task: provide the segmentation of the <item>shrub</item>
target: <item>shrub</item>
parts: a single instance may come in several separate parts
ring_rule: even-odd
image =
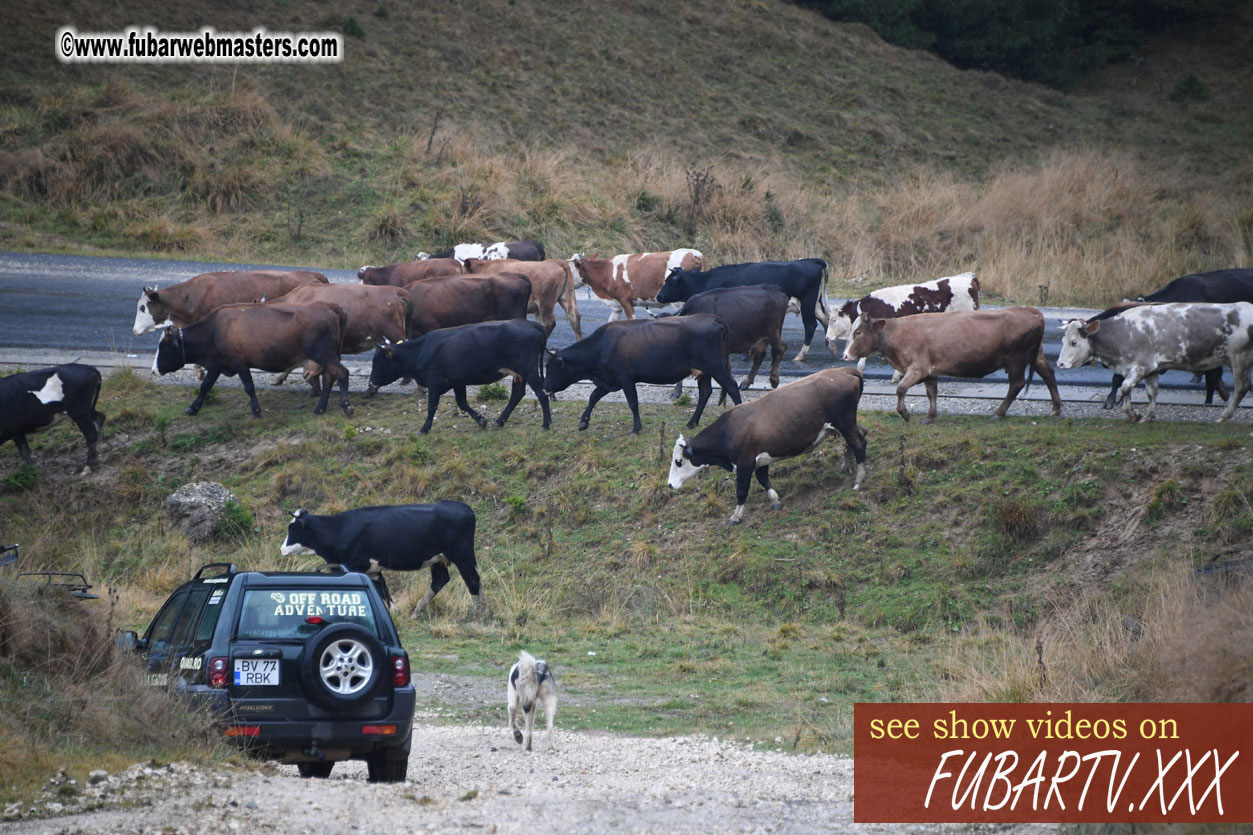
[[[38,471],[34,466],[22,463],[11,473],[5,476],[0,481],[0,492],[24,492],[34,487],[38,478]]]
[[[1194,73],[1190,73],[1181,79],[1169,95],[1170,100],[1182,104],[1193,102],[1203,102],[1209,100],[1211,96],[1207,85]]]
[[[228,500],[218,524],[218,535],[229,540],[235,540],[244,538],[256,530],[254,514],[244,505],[234,500]]]
[[[477,396],[479,400],[486,402],[499,401],[504,401],[508,399],[508,390],[502,385],[498,383],[493,383],[484,385],[479,388]]]

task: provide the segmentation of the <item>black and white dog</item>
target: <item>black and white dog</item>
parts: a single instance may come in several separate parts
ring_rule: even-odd
[[[550,668],[544,660],[537,660],[525,651],[520,651],[519,659],[510,669],[507,685],[507,696],[509,727],[517,743],[524,744],[525,750],[532,751],[532,735],[537,705],[542,706],[546,714],[548,741],[548,750],[553,750],[553,722],[556,706],[556,683]],[[517,715],[520,706],[524,718],[525,734],[517,726]]]

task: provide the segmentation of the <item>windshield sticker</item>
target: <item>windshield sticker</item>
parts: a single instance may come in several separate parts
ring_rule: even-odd
[[[350,592],[293,592],[286,594],[274,592],[270,596],[275,605],[273,616],[283,616],[357,618],[365,618],[369,616],[366,595],[360,591]]]
[[[224,593],[220,590],[216,590],[213,594],[209,600],[207,605],[216,605],[220,603]]]

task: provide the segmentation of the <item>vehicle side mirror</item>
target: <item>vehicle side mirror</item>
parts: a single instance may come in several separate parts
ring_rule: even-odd
[[[147,642],[138,636],[136,632],[132,630],[127,630],[119,633],[117,640],[117,647],[125,651],[132,652],[140,651],[146,648]]]

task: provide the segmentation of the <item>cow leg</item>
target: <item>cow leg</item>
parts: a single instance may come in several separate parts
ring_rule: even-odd
[[[28,466],[33,466],[33,461],[28,441],[26,435],[22,434],[14,437],[14,442],[24,462]]]
[[[622,304],[619,300],[614,299],[608,301],[607,304],[610,308],[611,312],[606,322],[612,322],[616,321],[624,315],[624,308]]]
[[[905,397],[908,389],[920,382],[925,378],[925,374],[919,369],[909,368],[898,385],[896,391],[898,399],[897,412],[905,421],[910,421],[909,413],[905,405]]]
[[[1230,419],[1241,401],[1250,388],[1250,365],[1239,361],[1233,358],[1232,368],[1233,372],[1234,390],[1226,408],[1218,419],[1219,423]]]
[[[416,618],[427,608],[433,598],[451,579],[446,565],[441,562],[435,562],[430,565],[431,577],[431,582],[428,590],[413,611],[411,617]]]
[[[672,401],[678,400],[682,394],[684,380],[682,379],[675,383],[669,398]]]
[[[1044,381],[1049,391],[1052,404],[1051,416],[1059,416],[1062,409],[1062,403],[1057,386],[1054,370],[1041,350],[1034,363],[1034,367],[1036,371]]]
[[[1138,421],[1140,417],[1134,409],[1131,398],[1131,392],[1141,379],[1143,372],[1137,368],[1132,368],[1119,386],[1119,396],[1124,408],[1124,412],[1128,418],[1133,421]]]
[[[1006,397],[993,413],[993,417],[997,419],[1004,418],[1009,408],[1025,385],[1026,379],[1024,366],[1008,368],[1009,385]]]
[[[739,384],[741,391],[750,388],[765,357],[766,347],[764,343],[757,343],[750,354],[752,361],[749,373],[743,382]]]
[[[1110,390],[1103,404],[1102,408],[1106,410],[1113,409],[1118,401],[1117,394],[1125,378],[1116,372],[1112,377]]]
[[[525,392],[526,385],[521,378],[514,378],[512,382],[510,399],[502,412],[495,422],[498,428],[503,427],[514,410],[522,398]]]
[[[626,384],[623,388],[624,396],[633,416],[633,426],[631,434],[635,435],[640,433],[642,429],[642,424],[639,412],[637,389],[634,380]],[[698,406],[697,411],[697,415],[703,406],[704,400],[708,399],[708,394],[706,394],[704,399]],[[689,422],[689,427],[695,425]]]
[[[189,415],[196,415],[203,405],[207,394],[213,387],[222,372],[216,367],[207,371],[204,379],[201,384],[197,397],[193,401],[184,412]]]
[[[1145,377],[1143,381],[1147,389],[1149,400],[1148,406],[1143,417],[1143,422],[1150,422],[1155,419],[1158,391],[1158,386],[1159,374],[1150,374]]]
[[[538,374],[535,374],[527,381],[540,404],[542,410],[543,418],[542,429],[547,430],[550,428],[551,420],[551,415],[548,395],[544,392],[541,379]]]
[[[580,418],[578,429],[582,431],[587,429],[589,424],[591,415],[595,406],[605,395],[609,393],[609,389],[605,389],[597,385],[593,390],[591,394],[586,408]]]
[[[630,319],[636,318],[635,308],[629,296],[621,301],[621,307],[625,318]]]
[[[714,370],[711,375],[714,381],[718,383],[723,390],[724,394],[729,394],[734,404],[739,405],[742,401],[742,397],[740,393],[740,387],[730,372],[729,365],[721,369]]]
[[[697,405],[692,417],[686,425],[689,429],[694,428],[698,425],[701,415],[711,395],[712,389],[712,382],[709,376],[702,373],[697,377],[698,391],[698,400]]]
[[[856,462],[853,490],[859,490],[864,480],[865,475],[866,433],[856,422],[856,416],[854,412],[851,425],[845,422],[835,422],[835,427],[841,434],[845,441],[845,472],[852,471],[851,463]]]
[[[780,337],[776,338],[771,346],[771,365],[769,378],[769,382],[772,388],[777,388],[780,383],[780,378],[779,374],[781,361],[787,346]]]
[[[94,419],[98,416],[102,425],[104,416],[100,413],[94,411],[91,416],[83,415],[72,415],[72,418],[85,438],[87,450],[85,467],[80,474],[85,475],[90,474],[96,465],[97,453],[97,443],[99,436],[99,427]]]
[[[323,409],[330,389],[332,380],[332,375],[337,378],[340,395],[339,400],[342,411],[347,415],[353,414],[353,407],[348,403],[349,373],[346,367],[341,364],[337,363],[335,368],[326,367],[323,373],[324,391],[322,401]]]
[[[433,384],[427,391],[428,406],[426,419],[419,431],[419,435],[425,435],[430,431],[440,398],[444,390],[441,386]]]
[[[933,423],[937,415],[938,380],[935,376],[925,378],[924,383],[929,406],[927,417],[923,420],[924,424],[929,424]]]
[[[472,538],[468,538],[457,549],[455,553],[449,553],[448,557],[456,567],[471,596],[472,602],[472,612],[476,614],[481,613],[483,609],[481,593],[481,578],[477,570],[477,562],[474,554]]]
[[[803,361],[807,355],[816,327],[816,317],[812,307],[807,308],[802,305],[801,314],[804,327],[804,335],[802,347],[800,351],[794,359],[794,361],[799,362]]]
[[[769,466],[765,465],[758,468],[755,473],[757,480],[766,491],[773,510],[781,510],[782,505],[779,497],[776,491],[772,488],[769,477]]]
[[[468,402],[466,389],[466,385],[454,385],[453,389],[456,402],[461,409],[474,419],[481,429],[485,429],[487,425],[486,419],[479,413],[472,408]]]
[[[254,418],[259,418],[261,414],[261,408],[255,392],[255,388],[250,369],[246,367],[237,367],[236,372],[245,391],[249,398],[251,407],[251,413]],[[315,408],[315,414],[320,414],[324,409],[324,404],[321,410]]]
[[[577,340],[583,339],[581,332],[581,319],[573,291],[565,293],[559,300],[559,301],[574,332]]]
[[[1210,406],[1213,402],[1213,397],[1216,391],[1225,403],[1230,397],[1230,392],[1225,385],[1223,381],[1223,366],[1219,366],[1205,372],[1206,395],[1205,404]]]
[[[749,462],[743,462],[736,467],[736,490],[737,504],[735,510],[727,523],[728,526],[736,525],[741,521],[752,480],[755,462],[750,460]]]

